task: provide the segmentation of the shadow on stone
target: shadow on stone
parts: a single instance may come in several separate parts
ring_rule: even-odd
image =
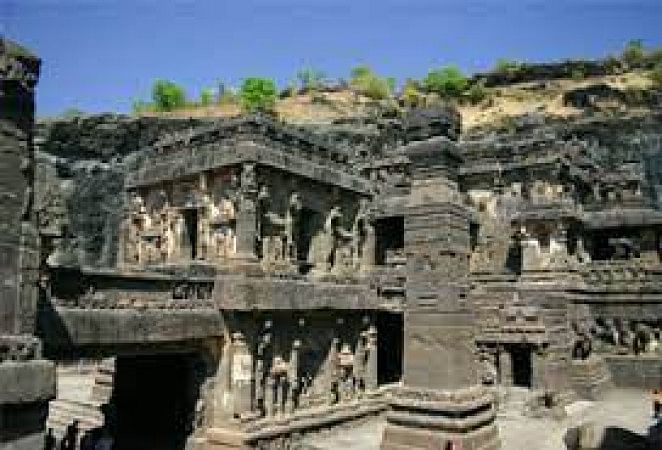
[[[612,426],[604,428],[591,424],[584,424],[577,427],[573,427],[568,430],[564,437],[564,442],[567,450],[651,450],[658,447],[652,446],[652,441],[646,437],[626,429],[619,427]]]

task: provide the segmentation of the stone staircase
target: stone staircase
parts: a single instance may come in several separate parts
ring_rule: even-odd
[[[59,439],[63,437],[67,427],[75,420],[79,420],[79,436],[81,436],[88,430],[101,426],[104,420],[101,407],[108,402],[112,393],[114,370],[114,360],[105,360],[89,364],[82,364],[76,367],[68,367],[58,368],[58,393],[56,398],[50,402],[47,423],[47,427],[52,428],[55,436]]]
[[[98,404],[92,402],[67,399],[59,399],[51,402],[49,406],[49,413],[47,422],[47,426],[53,429],[55,435],[59,440],[64,436],[67,427],[75,420],[79,420],[79,436],[81,436],[88,430],[101,426],[103,423],[103,417]]]

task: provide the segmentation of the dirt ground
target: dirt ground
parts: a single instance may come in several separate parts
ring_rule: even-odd
[[[646,446],[646,436],[650,433],[660,434],[660,427],[653,429],[657,422],[652,417],[649,395],[646,391],[638,390],[611,390],[603,400],[592,402],[584,401],[576,402],[566,407],[567,416],[560,420],[549,418],[536,419],[523,416],[521,408],[525,393],[514,391],[500,408],[498,423],[502,449],[513,450],[573,450],[567,443],[571,441],[577,427],[584,424],[593,424],[598,436],[604,436],[600,450],[634,450],[656,448]],[[320,434],[309,438],[303,444],[302,448],[325,450],[339,449],[346,450],[378,450],[385,423],[384,418],[377,418],[353,427]]]

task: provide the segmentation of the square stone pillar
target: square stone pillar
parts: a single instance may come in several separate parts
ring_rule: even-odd
[[[469,225],[470,213],[461,202],[455,179],[460,157],[454,143],[442,138],[433,138],[410,145],[404,149],[411,162],[412,184],[405,214],[405,237],[407,306],[404,315],[404,363],[403,386],[393,394],[381,445],[382,450],[446,449],[449,444],[473,450],[499,449],[493,392],[478,384],[474,315],[466,297],[470,248]]]
[[[252,401],[253,363],[253,358],[250,350],[247,345],[243,334],[239,332],[234,332],[232,336],[231,386],[233,398],[233,413],[234,417],[240,417],[245,414],[250,413],[251,409]]]
[[[39,448],[43,445],[43,435],[48,401],[55,396],[55,371],[52,363],[41,359],[41,342],[34,336],[40,262],[38,235],[34,207],[34,155],[33,138],[34,116],[34,90],[39,74],[40,60],[20,45],[0,37],[0,423],[0,448],[28,449]]]
[[[513,375],[512,358],[510,352],[506,351],[502,346],[498,351],[499,371],[499,383],[503,386],[513,386]]]

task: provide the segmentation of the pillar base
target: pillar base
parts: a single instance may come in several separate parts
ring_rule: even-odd
[[[442,391],[408,388],[402,388],[396,392],[390,402],[391,410],[387,415],[387,425],[382,438],[380,450],[447,449],[450,443],[454,443],[459,450],[498,450],[500,446],[495,420],[496,416],[495,400],[493,392],[480,387],[451,391]]]

